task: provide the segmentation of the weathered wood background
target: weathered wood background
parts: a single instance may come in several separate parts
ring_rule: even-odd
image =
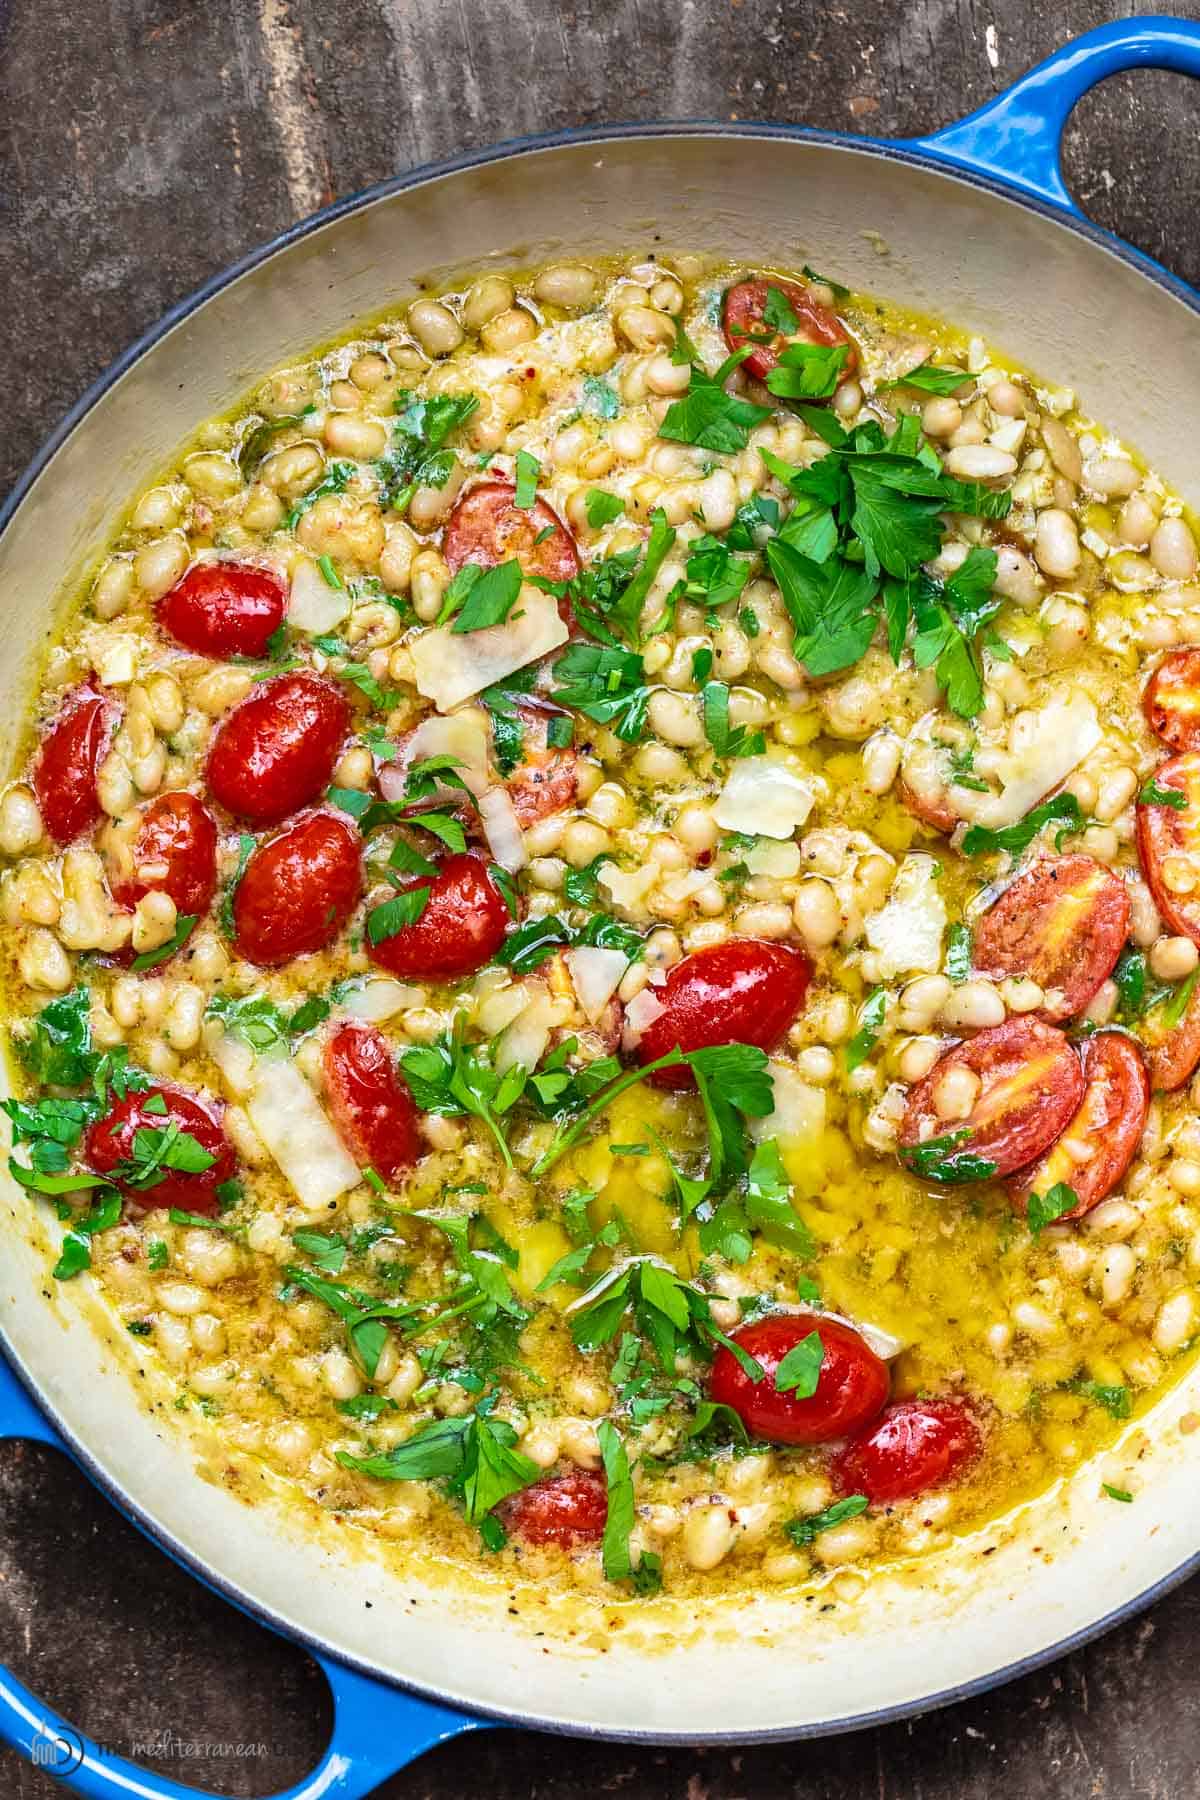
[[[967,111],[1074,34],[1130,10],[1092,0],[672,0],[88,0],[0,0],[0,286],[9,392],[0,444],[0,491],[13,480],[47,430],[101,368],[168,306],[238,255],[314,208],[410,165],[514,134],[601,121],[691,116],[765,118],[894,136],[926,131]],[[834,1741],[747,1751],[636,1750],[501,1732],[447,1746],[386,1785],[388,1800],[615,1792],[703,1800],[793,1796],[831,1800],[1200,1800],[1200,1589],[1194,1584],[1055,1668],[926,1719]],[[308,1661],[200,1591],[140,1540],[60,1459],[30,1447],[0,1449],[0,1655],[45,1696],[107,1743],[157,1742],[156,1767],[226,1795],[269,1793],[298,1779],[317,1757],[329,1723],[328,1695]],[[1067,177],[1086,210],[1187,277],[1200,281],[1200,97],[1182,77],[1146,74],[1113,81],[1080,106],[1067,135]],[[0,1795],[40,1800],[62,1791],[50,1778],[0,1754]],[[214,1744],[266,1745],[265,1754],[211,1757]],[[1170,385],[1147,349],[1146,379]],[[1200,0],[1176,0],[1175,11],[1200,18]]]

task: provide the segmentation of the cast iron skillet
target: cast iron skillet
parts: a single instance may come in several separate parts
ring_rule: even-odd
[[[1162,67],[1200,77],[1200,24],[1180,19],[1144,18],[1109,25],[1076,40],[964,121],[926,139],[895,143],[767,126],[690,125],[626,127],[526,140],[405,175],[314,215],[225,272],[177,307],[111,367],[71,411],[43,448],[0,511],[0,533],[10,524],[50,461],[129,369],[200,308],[277,252],[390,196],[418,189],[433,178],[479,170],[565,145],[607,146],[639,139],[725,136],[804,141],[954,177],[982,192],[1020,201],[1029,211],[1107,249],[1143,278],[1200,314],[1200,296],[1148,258],[1101,232],[1083,217],[1065,189],[1059,165],[1059,142],[1066,118],[1083,93],[1111,74],[1137,67]],[[434,1704],[399,1686],[363,1676],[306,1639],[327,1675],[336,1704],[333,1738],[318,1768],[279,1800],[364,1797],[390,1774],[434,1743],[493,1722],[523,1724],[530,1720],[520,1709],[487,1719]],[[75,1792],[103,1800],[185,1800],[199,1792],[105,1754],[0,1668],[0,1736]],[[22,1366],[22,1379],[0,1359],[0,1437],[30,1439],[68,1450],[129,1517],[208,1584],[277,1629],[282,1623],[213,1567],[204,1565],[150,1521],[137,1500],[102,1475],[94,1456],[73,1430],[57,1429],[48,1414],[58,1410]],[[772,1735],[798,1736],[868,1726],[956,1700],[1035,1668],[1108,1629],[1184,1579],[1200,1562],[1199,1552],[1118,1609],[1096,1617],[1086,1628],[960,1687],[944,1687],[897,1706]],[[691,1741],[737,1739],[737,1731],[714,1731],[699,1723]],[[582,1720],[573,1729],[594,1733],[595,1727]]]

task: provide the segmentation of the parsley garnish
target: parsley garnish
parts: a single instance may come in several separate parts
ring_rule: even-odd
[[[879,986],[872,991],[860,1010],[858,1028],[845,1047],[844,1054],[845,1069],[849,1074],[866,1061],[878,1040],[879,1032],[885,1020],[887,1007],[887,990]]]
[[[1072,1210],[1078,1203],[1078,1196],[1074,1189],[1065,1183],[1060,1182],[1053,1185],[1044,1196],[1032,1191],[1028,1197],[1026,1216],[1030,1234],[1036,1238],[1044,1228]]]
[[[589,375],[584,377],[582,385],[582,410],[604,419],[610,420],[616,418],[620,409],[619,397],[611,385],[599,377]]]
[[[997,1164],[960,1148],[973,1135],[966,1127],[906,1148],[902,1152],[902,1159],[912,1171],[923,1178],[948,1185],[956,1185],[989,1178],[995,1174]]]
[[[298,499],[285,519],[283,529],[292,532],[300,519],[320,498],[344,492],[349,482],[356,473],[356,466],[349,462],[334,462],[328,466],[325,476],[312,488]]]
[[[1057,821],[1063,827],[1056,834],[1056,848],[1061,848],[1062,839],[1083,826],[1083,816],[1075,794],[1063,791],[1039,805],[1014,825],[995,829],[973,824],[965,834],[961,846],[963,854],[972,857],[1004,850],[1014,856],[1023,851],[1047,824]]]
[[[949,928],[945,958],[945,974],[952,983],[959,984],[968,978],[972,964],[972,943],[970,929],[963,922],[957,922]]]
[[[1133,1494],[1127,1490],[1120,1488],[1108,1483],[1102,1483],[1102,1492],[1108,1497],[1116,1501],[1124,1503],[1133,1503]]]
[[[849,345],[839,344],[833,346],[793,343],[784,350],[766,376],[766,386],[771,393],[779,397],[796,400],[827,399],[834,393],[840,381],[849,352]]]
[[[424,1111],[452,1116],[469,1114],[479,1119],[494,1139],[508,1167],[513,1167],[511,1154],[500,1122],[523,1092],[528,1072],[516,1064],[502,1075],[497,1072],[482,1047],[467,1045],[464,1039],[465,1015],[458,1013],[451,1031],[431,1044],[403,1051],[399,1062],[417,1105]]]
[[[1085,1379],[1080,1379],[1063,1383],[1066,1391],[1079,1395],[1104,1409],[1115,1419],[1122,1420],[1130,1418],[1132,1410],[1132,1401],[1129,1387],[1122,1385],[1108,1385]]]
[[[770,417],[770,410],[725,391],[724,383],[732,372],[752,351],[752,346],[747,346],[731,355],[710,377],[698,363],[694,363],[691,385],[688,393],[669,407],[659,429],[659,437],[698,446],[721,453],[735,453],[747,447],[750,430]]]
[[[599,530],[622,515],[625,509],[625,502],[621,497],[601,489],[590,489],[585,496],[585,507],[588,524],[592,529]]]
[[[617,736],[626,742],[638,742],[644,733],[649,695],[642,658],[635,652],[598,645],[579,643],[569,645],[555,666],[556,687],[550,697],[558,704],[572,708],[600,724],[611,724]]]
[[[816,1393],[825,1354],[824,1347],[818,1332],[814,1330],[792,1347],[779,1362],[775,1374],[775,1391],[794,1393],[798,1399],[810,1398]]]
[[[130,966],[135,974],[157,966],[174,955],[186,941],[197,922],[199,915],[177,915],[175,927],[170,938],[156,949],[142,953],[135,957]]]
[[[538,484],[541,472],[541,464],[529,451],[522,449],[517,452],[515,459],[515,480],[514,503],[517,508],[524,510],[532,508],[536,501]]]
[[[1161,786],[1157,782],[1156,778],[1152,777],[1141,790],[1138,796],[1139,803],[1145,805],[1166,806],[1179,811],[1186,810],[1188,803],[1187,795],[1179,789]]]
[[[475,394],[457,395],[441,394],[418,400],[411,390],[397,390],[393,404],[397,414],[391,447],[374,466],[383,488],[381,503],[403,511],[418,486],[443,487],[450,475],[454,455],[441,449],[450,435],[468,421],[478,409],[479,401]]]
[[[438,623],[444,623],[457,612],[450,630],[455,634],[463,634],[501,624],[507,619],[518,599],[523,579],[520,562],[514,558],[486,569],[475,563],[466,563],[454,577],[447,591]]]
[[[823,1511],[788,1521],[783,1528],[790,1541],[799,1547],[807,1546],[821,1533],[865,1512],[869,1504],[867,1496],[862,1494],[853,1494],[839,1500]]]
[[[886,388],[907,386],[938,396],[952,395],[972,379],[970,374],[961,370],[923,363],[906,374],[893,380],[880,384]]]
[[[701,693],[702,712],[705,734],[717,757],[733,759],[762,754],[765,749],[765,737],[761,731],[751,731],[745,726],[732,727],[729,720],[730,690],[726,684],[715,680],[709,680],[704,683]]]

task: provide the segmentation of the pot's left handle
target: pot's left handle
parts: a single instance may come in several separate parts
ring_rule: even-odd
[[[489,1721],[442,1707],[356,1673],[331,1659],[317,1657],[334,1697],[334,1723],[330,1742],[318,1766],[304,1780],[271,1800],[364,1800],[380,1783],[428,1749],[458,1734],[488,1726]],[[0,1664],[0,1738],[60,1783],[64,1790],[96,1800],[205,1800],[212,1800],[211,1791],[182,1785],[109,1752],[39,1701],[22,1683]],[[0,1439],[35,1440],[64,1451],[65,1446],[0,1353]]]

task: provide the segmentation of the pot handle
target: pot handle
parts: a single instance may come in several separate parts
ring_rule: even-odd
[[[1135,68],[1159,68],[1200,77],[1200,22],[1175,17],[1151,16],[1116,21],[1081,35],[1021,77],[1002,94],[946,129],[905,143],[951,166],[982,172],[1082,218],[1081,212],[1064,185],[1060,163],[1060,143],[1067,119],[1078,101],[1095,85],[1113,75]]]
[[[334,1722],[330,1741],[317,1767],[297,1784],[269,1800],[364,1800],[389,1776],[432,1747],[461,1733],[487,1727],[491,1721],[448,1709],[358,1673],[333,1660],[316,1655],[334,1697]],[[214,1800],[211,1791],[183,1785],[120,1757],[75,1729],[0,1665],[0,1739],[59,1782],[64,1791],[100,1800]],[[33,1440],[70,1453],[0,1353],[0,1439]]]

